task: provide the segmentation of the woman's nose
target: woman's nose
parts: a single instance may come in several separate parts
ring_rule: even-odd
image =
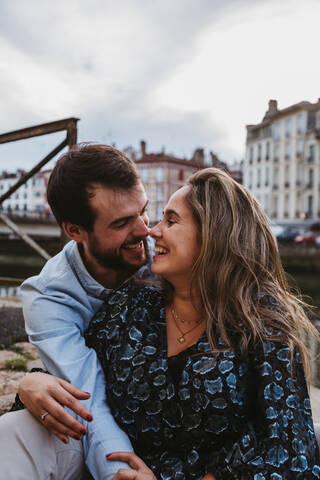
[[[151,237],[156,238],[160,237],[161,235],[160,222],[152,228],[150,229],[149,233]]]

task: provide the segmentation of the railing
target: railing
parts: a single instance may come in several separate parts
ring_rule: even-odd
[[[27,234],[23,232],[9,216],[3,212],[2,207],[3,202],[7,199],[31,178],[40,171],[42,167],[46,164],[67,146],[70,148],[77,142],[77,123],[79,119],[74,117],[65,119],[26,128],[6,133],[0,135],[0,144],[12,142],[61,131],[66,131],[66,138],[34,167],[28,172],[17,180],[15,184],[10,187],[7,191],[0,196],[0,220],[7,225],[12,232],[19,237],[42,257],[47,260],[51,258],[49,254]]]

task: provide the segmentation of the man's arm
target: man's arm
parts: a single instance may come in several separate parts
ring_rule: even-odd
[[[86,319],[94,314],[90,309],[90,303],[85,301],[81,302],[78,298],[71,298],[63,292],[55,292],[55,294],[45,294],[31,283],[26,281],[21,289],[26,330],[30,340],[38,349],[40,357],[49,372],[62,378],[86,392],[91,394],[90,398],[82,402],[88,410],[92,413],[93,421],[89,423],[83,422],[89,433],[83,437],[83,443],[86,463],[95,479],[111,479],[121,465],[114,465],[106,460],[106,454],[116,450],[132,451],[132,446],[127,436],[115,422],[106,402],[104,374],[94,351],[86,347],[83,335],[86,325]]]

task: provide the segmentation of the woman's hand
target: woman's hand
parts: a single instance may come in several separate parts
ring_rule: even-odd
[[[87,432],[86,428],[62,407],[67,406],[86,421],[92,421],[92,415],[77,399],[84,400],[90,398],[90,394],[79,389],[66,381],[62,380],[57,377],[43,373],[31,373],[22,379],[19,386],[19,395],[21,400],[33,416],[38,420],[52,433],[65,443],[69,442],[69,436],[75,439],[80,440]],[[43,417],[41,416],[47,412],[49,413]]]
[[[131,452],[117,452],[107,455],[107,460],[116,460],[126,462],[130,465],[131,469],[119,469],[117,473],[113,478],[113,480],[157,480],[153,473],[139,457],[135,454]]]

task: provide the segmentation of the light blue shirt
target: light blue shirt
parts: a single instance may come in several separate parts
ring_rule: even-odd
[[[40,274],[25,281],[21,287],[21,292],[26,331],[32,344],[37,347],[40,357],[49,372],[66,380],[83,390],[91,393],[90,399],[82,402],[92,413],[94,420],[87,423],[77,417],[88,428],[88,434],[83,437],[85,461],[91,473],[96,480],[111,480],[119,468],[128,468],[127,464],[120,462],[113,462],[106,460],[106,454],[116,451],[132,451],[130,440],[115,422],[106,401],[104,375],[94,350],[86,346],[83,335],[90,321],[110,292],[93,279],[84,266],[76,243],[72,241],[67,244],[61,252],[47,262]]]

